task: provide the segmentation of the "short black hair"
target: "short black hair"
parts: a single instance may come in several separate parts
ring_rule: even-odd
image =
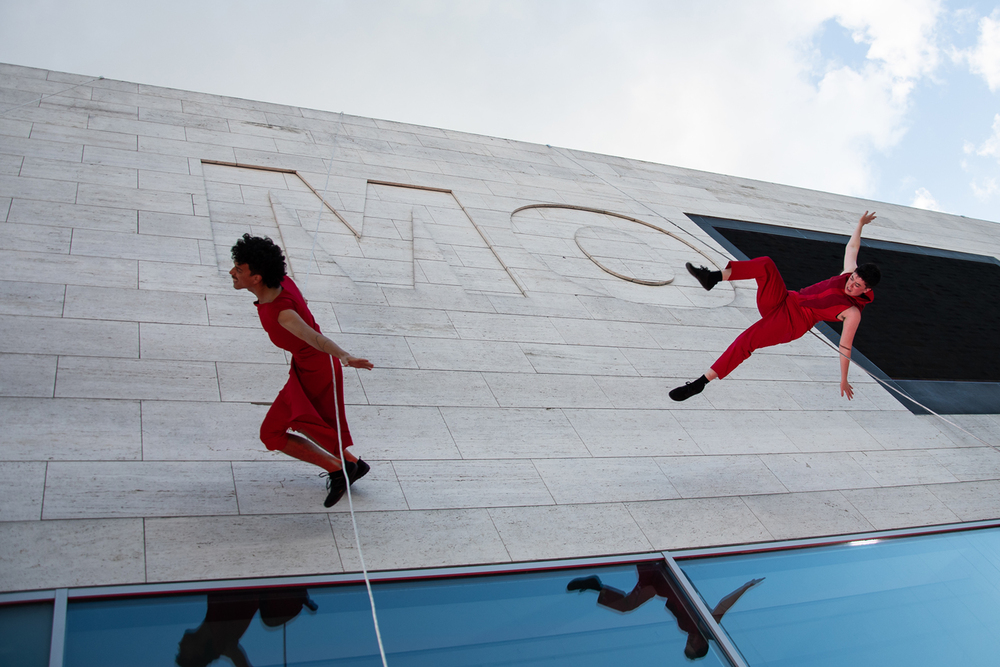
[[[232,260],[237,264],[247,264],[252,275],[260,275],[265,285],[270,288],[276,288],[280,286],[282,280],[286,275],[286,262],[281,248],[268,237],[254,237],[249,234],[244,234],[231,249]]]
[[[855,271],[859,277],[863,280],[869,289],[874,288],[880,282],[881,274],[879,267],[875,264],[871,263],[867,263],[857,267]]]

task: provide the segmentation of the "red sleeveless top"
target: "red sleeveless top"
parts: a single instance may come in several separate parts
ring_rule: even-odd
[[[255,303],[262,326],[267,333],[270,339],[277,347],[292,353],[293,360],[298,359],[302,361],[311,357],[326,357],[330,356],[319,351],[281,326],[277,318],[281,311],[288,309],[292,309],[311,327],[319,333],[320,330],[302,295],[291,278],[286,276],[281,283],[282,291],[274,301],[265,304]]]
[[[864,307],[873,301],[873,292],[866,292],[857,297],[853,297],[845,293],[844,289],[848,279],[853,272],[846,272],[789,294],[795,294],[800,307],[807,310],[811,311],[816,321],[836,321],[839,314],[853,306],[863,311]]]

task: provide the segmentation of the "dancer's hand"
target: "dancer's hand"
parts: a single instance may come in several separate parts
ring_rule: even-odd
[[[852,386],[845,380],[841,382],[840,391],[841,389],[841,396],[847,396],[848,400],[852,400],[854,395]]]
[[[341,361],[348,366],[355,368],[360,368],[370,370],[374,367],[372,363],[366,359],[359,358],[348,355],[344,358]]]
[[[862,227],[872,222],[876,217],[874,210],[870,213],[866,210],[864,214],[860,218],[859,222]]]

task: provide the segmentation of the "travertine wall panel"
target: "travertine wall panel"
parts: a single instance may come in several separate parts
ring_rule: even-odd
[[[728,378],[687,403],[670,402],[666,390],[700,375],[737,334],[758,318],[752,286],[728,283],[706,294],[684,270],[684,262],[725,264],[727,254],[685,214],[711,215],[845,235],[865,208],[879,212],[865,237],[997,256],[1000,240],[995,223],[617,157],[389,121],[0,64],[0,477],[0,590],[350,571],[360,566],[345,503],[326,511],[319,470],[263,448],[258,425],[289,373],[289,357],[267,341],[249,295],[232,290],[229,248],[242,233],[269,235],[286,249],[291,270],[325,333],[377,368],[345,371],[344,386],[356,452],[373,466],[353,494],[366,562],[375,570],[574,557],[784,539],[1000,517],[1000,417],[985,415],[939,418],[912,415],[884,388],[855,368],[851,403],[840,397],[836,353],[811,336],[755,355]],[[673,278],[655,288],[613,277],[582,251],[587,246],[606,268]]]

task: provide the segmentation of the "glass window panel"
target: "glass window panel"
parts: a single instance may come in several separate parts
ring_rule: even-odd
[[[375,584],[374,593],[388,663],[394,667],[457,665],[542,665],[583,667],[602,665],[688,665],[684,652],[689,635],[679,628],[675,615],[664,607],[664,597],[654,597],[633,611],[623,613],[597,604],[597,590],[566,591],[572,578],[599,575],[603,584],[628,593],[637,585],[637,567],[631,565],[572,570]],[[251,665],[374,666],[381,665],[365,586],[352,585],[203,594],[139,599],[72,602],[68,611],[66,665],[74,667],[97,665],[174,665],[183,639],[180,662],[187,665],[238,664],[242,654]],[[726,665],[711,642],[701,665]]]
[[[34,667],[48,667],[53,617],[53,606],[50,601],[40,603],[29,603],[0,606],[0,666]]]
[[[680,566],[709,604],[747,580],[763,576],[765,580],[748,591],[720,622],[752,667],[835,666],[869,664],[942,665],[995,665],[1000,651],[1000,530],[989,529],[920,537],[862,541],[846,545],[680,561]]]

